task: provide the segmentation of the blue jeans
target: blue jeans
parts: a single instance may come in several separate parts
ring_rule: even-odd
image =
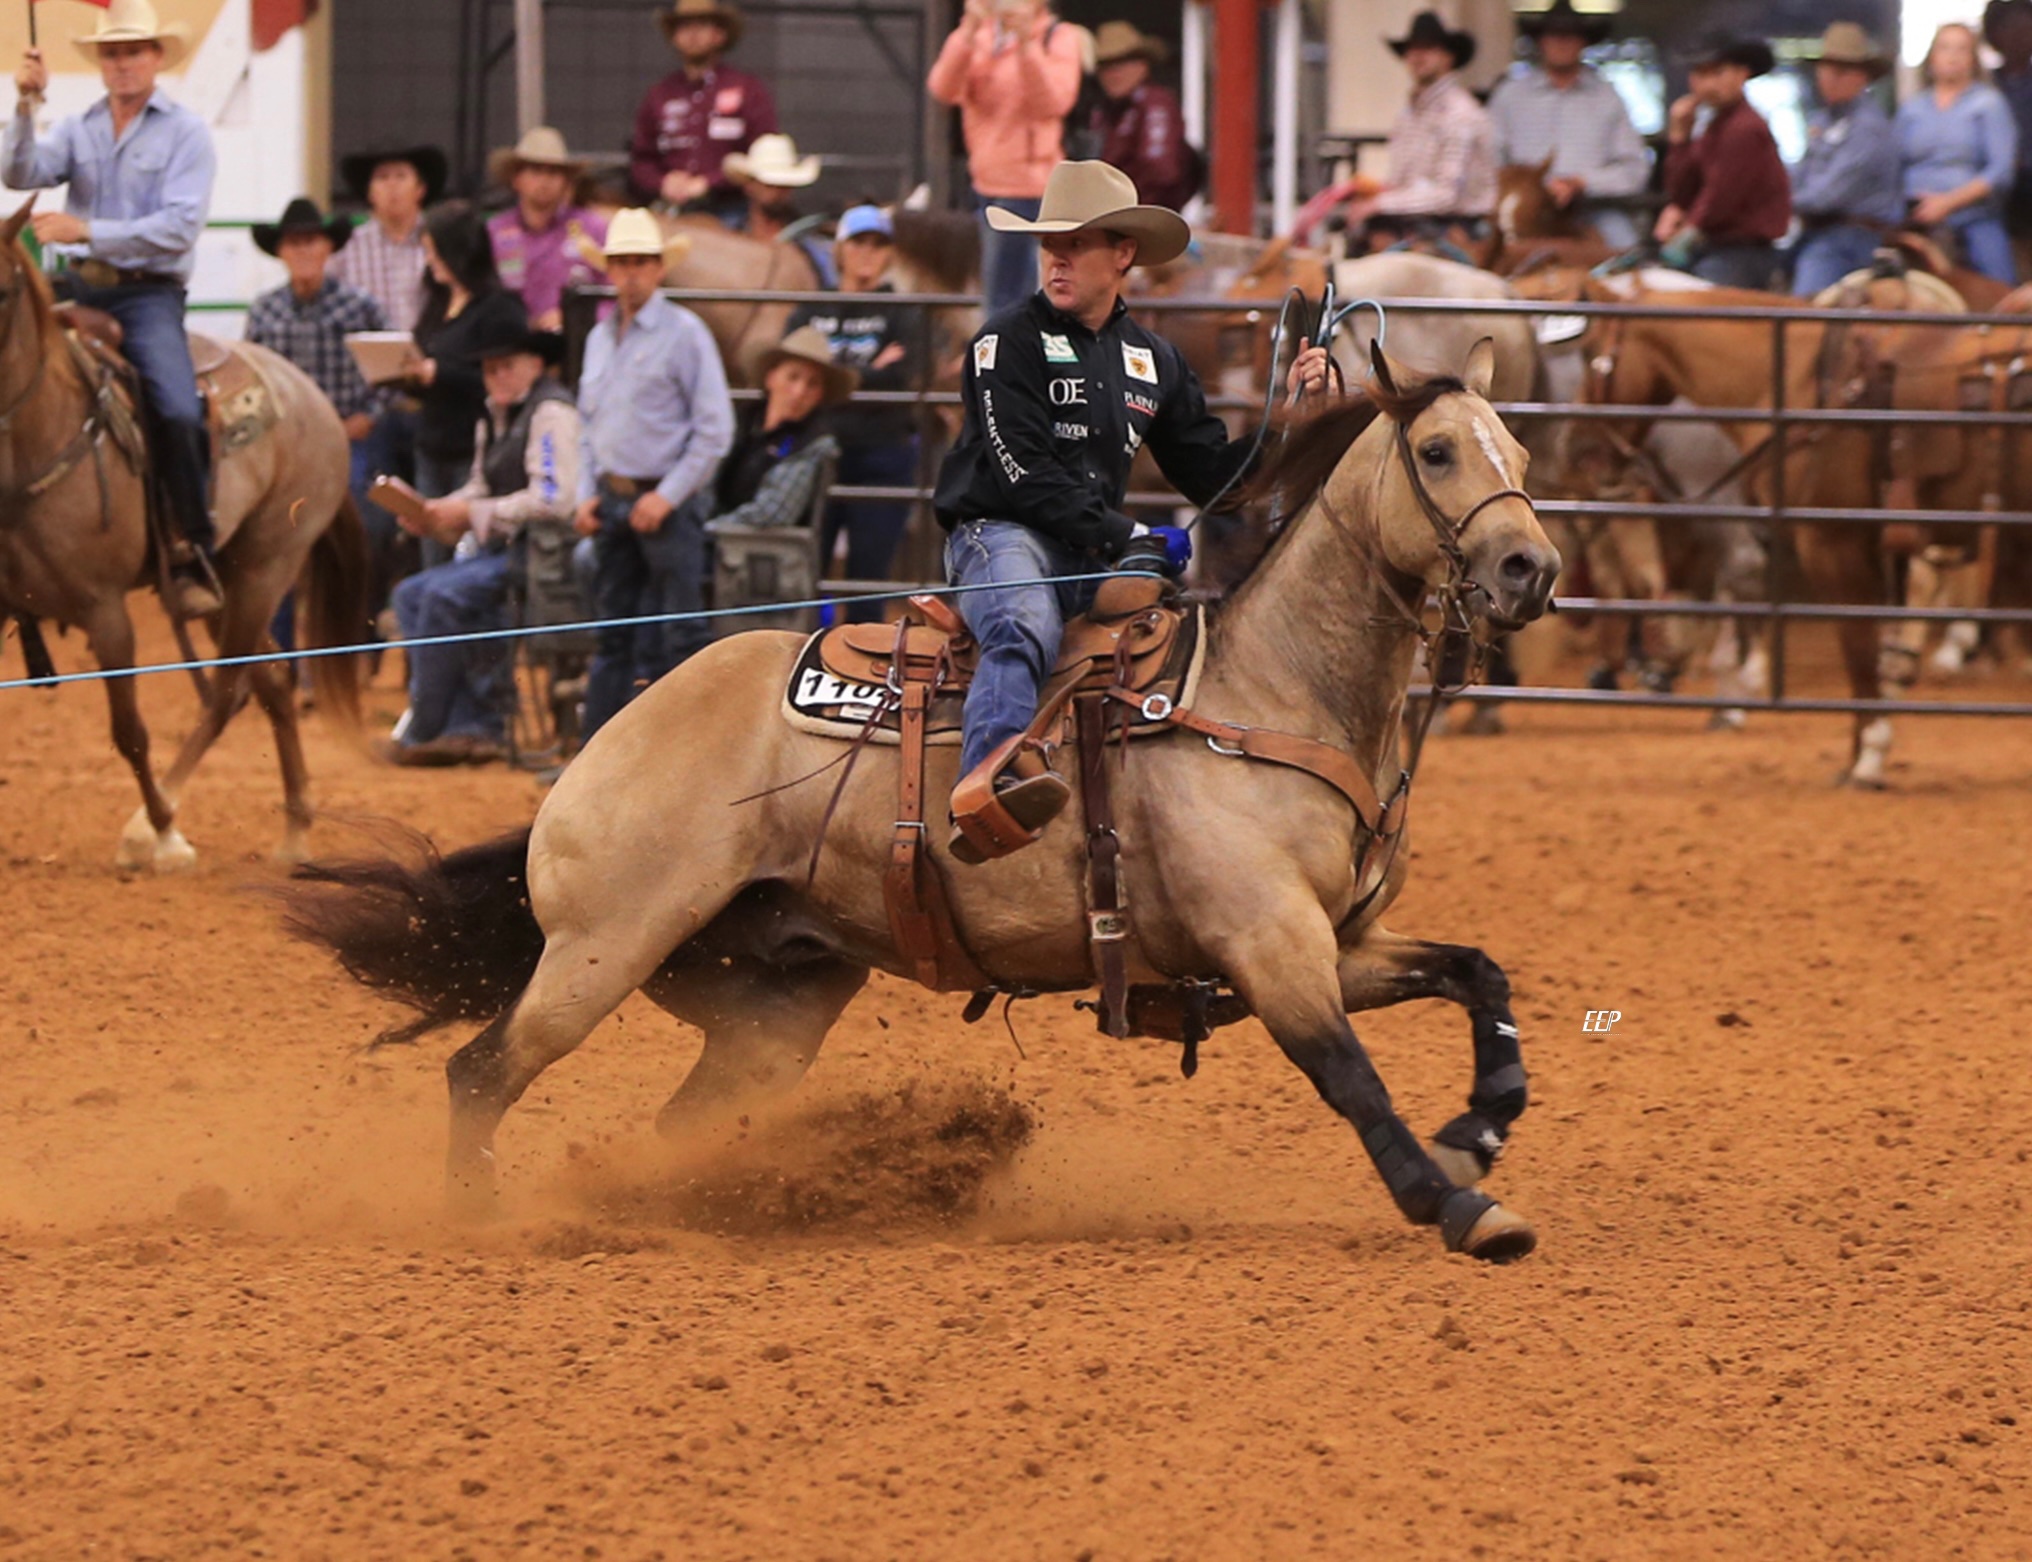
[[[896,553],[908,523],[911,507],[908,500],[834,500],[824,515],[820,558],[828,570],[841,532],[848,538],[844,577],[850,580],[880,580],[890,578]],[[918,440],[913,437],[891,444],[846,446],[839,457],[836,482],[852,486],[908,487],[915,481],[918,467]],[[881,622],[884,604],[853,599],[843,615],[849,622]]]
[[[1576,213],[1579,220],[1593,226],[1604,243],[1619,250],[1626,250],[1636,246],[1640,241],[1639,232],[1630,212],[1620,207],[1594,204],[1582,200]]]
[[[66,284],[65,294],[85,306],[106,312],[118,320],[124,333],[123,349],[142,382],[147,408],[158,429],[153,443],[161,461],[163,483],[173,520],[190,542],[209,551],[214,535],[208,495],[209,440],[185,328],[185,290],[174,285],[127,285],[101,289]]]
[[[463,486],[471,475],[471,456],[448,458],[418,449],[415,453],[415,487],[424,498],[431,499],[448,496]],[[453,553],[449,545],[427,538],[420,541],[420,553],[425,567],[435,567],[448,561]]]
[[[2015,260],[2006,227],[2000,216],[1990,213],[1952,226],[1965,251],[1968,266],[1986,276],[2007,284],[2015,284],[2017,279]]]
[[[1039,286],[1038,244],[1034,236],[998,232],[986,224],[985,212],[989,206],[998,206],[1028,220],[1036,220],[1042,203],[1037,199],[977,196],[982,238],[981,276],[985,311],[990,316],[1024,302]]]
[[[946,544],[947,580],[958,586],[1047,581],[1043,584],[1009,584],[1001,589],[968,591],[954,600],[980,647],[978,666],[964,705],[961,775],[969,774],[1000,744],[1026,729],[1036,713],[1040,687],[1057,661],[1065,622],[1090,607],[1098,582],[1052,580],[1056,577],[1092,573],[1102,567],[1095,561],[1017,522],[979,519],[956,526]]]
[[[391,404],[378,415],[367,437],[353,444],[350,481],[368,537],[370,573],[370,618],[388,605],[393,584],[409,571],[406,560],[416,550],[391,514],[364,497],[374,477],[388,475],[414,483],[417,475],[415,447],[416,411]]]
[[[411,646],[408,651],[410,722],[404,733],[404,743],[423,743],[445,736],[472,736],[501,742],[505,737],[512,673],[512,651],[507,640],[463,644]],[[502,547],[429,568],[408,577],[396,587],[391,598],[405,640],[508,628],[506,606],[511,573],[510,552]]]
[[[1794,252],[1793,295],[1811,299],[1854,271],[1867,267],[1882,240],[1875,230],[1842,224],[1814,230],[1802,237]]]
[[[1717,286],[1770,292],[1774,285],[1775,253],[1771,245],[1764,243],[1713,245],[1700,254],[1688,268],[1692,274]]]
[[[601,490],[597,510],[600,529],[595,538],[594,617],[606,620],[670,613],[695,613],[703,611],[706,549],[703,525],[711,508],[701,494],[671,513],[655,533],[636,533],[627,520],[636,500]],[[711,642],[710,625],[703,617],[681,622],[602,627],[588,674],[584,723],[588,740],[640,690]]]

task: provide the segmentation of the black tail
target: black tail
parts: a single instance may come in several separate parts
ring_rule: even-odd
[[[433,1028],[461,1021],[489,1022],[510,1008],[534,974],[545,938],[531,910],[525,877],[530,830],[526,829],[443,856],[422,836],[407,832],[408,861],[395,858],[307,863],[296,868],[285,896],[285,927],[292,935],[330,949],[353,979],[419,1012],[416,1020],[383,1033],[375,1045],[412,1041]]]
[[[17,614],[12,618],[19,637],[29,679],[38,683],[56,678],[57,670],[42,634],[39,621],[26,615]]]

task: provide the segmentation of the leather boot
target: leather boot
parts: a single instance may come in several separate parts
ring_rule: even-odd
[[[1071,788],[1063,776],[1048,770],[1025,779],[1006,773],[997,778],[994,787],[994,801],[1020,829],[1035,837],[1065,808],[1071,797]],[[947,848],[956,861],[977,866],[990,859],[990,853],[984,850],[956,823]],[[997,855],[1006,855],[1019,847],[1011,847]]]

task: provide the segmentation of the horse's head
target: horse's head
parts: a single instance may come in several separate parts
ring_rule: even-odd
[[[1370,396],[1385,414],[1371,437],[1388,439],[1393,448],[1376,469],[1376,517],[1385,561],[1404,573],[1418,578],[1488,630],[1511,631],[1543,615],[1562,562],[1522,487],[1529,457],[1488,403],[1495,364],[1493,343],[1485,337],[1475,345],[1459,378],[1415,379],[1373,345]]]
[[[1497,173],[1496,225],[1503,239],[1509,242],[1559,231],[1560,216],[1545,182],[1554,157],[1549,153],[1543,161],[1533,164],[1511,164],[1502,166]]]
[[[12,215],[0,222],[0,280],[0,330],[11,322],[11,307],[25,287],[31,285],[28,278],[33,271],[33,263],[20,243],[20,236],[29,224],[37,198],[32,195]]]

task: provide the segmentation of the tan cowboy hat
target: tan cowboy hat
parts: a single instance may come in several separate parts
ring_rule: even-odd
[[[536,126],[525,132],[514,147],[496,149],[490,156],[488,170],[490,181],[507,186],[522,167],[531,166],[559,169],[575,180],[587,169],[587,161],[571,156],[561,132],[550,126]]]
[[[1168,48],[1163,40],[1143,33],[1129,21],[1116,20],[1103,23],[1095,35],[1096,59],[1099,66],[1134,58],[1141,58],[1154,64],[1163,62],[1168,56]]]
[[[1878,49],[1863,27],[1854,22],[1838,21],[1828,25],[1813,63],[1852,67],[1864,70],[1872,80],[1880,78],[1892,69],[1892,61]]]
[[[667,40],[674,42],[675,31],[680,24],[687,21],[716,21],[726,33],[726,48],[730,50],[740,41],[744,28],[744,21],[740,13],[732,6],[718,3],[714,0],[677,0],[672,9],[658,14],[657,21]]]
[[[790,333],[780,343],[750,351],[748,369],[751,383],[761,384],[776,365],[787,359],[796,358],[819,367],[825,378],[824,405],[833,405],[846,400],[860,383],[859,372],[837,362],[829,338],[815,326],[807,325]]]
[[[655,215],[645,208],[628,208],[615,213],[610,221],[603,245],[582,232],[577,235],[579,252],[590,264],[604,271],[606,260],[626,256],[658,256],[667,268],[681,260],[691,249],[691,238],[680,232],[666,235]]]
[[[748,179],[772,188],[793,189],[809,187],[820,177],[821,159],[815,155],[800,157],[794,140],[786,134],[773,133],[757,137],[748,151],[727,154],[721,166],[729,177]]]
[[[149,0],[111,0],[110,5],[98,17],[93,35],[73,38],[72,43],[96,65],[98,47],[103,44],[155,42],[162,47],[164,68],[172,68],[184,58],[189,46],[187,31],[180,22],[162,26]]]
[[[1130,176],[1102,161],[1061,161],[1049,175],[1036,221],[1026,220],[1003,208],[991,206],[986,209],[986,220],[996,231],[1032,234],[1057,234],[1097,228],[1137,240],[1136,265],[1158,266],[1182,254],[1192,241],[1189,227],[1177,213],[1163,207],[1140,204]]]

